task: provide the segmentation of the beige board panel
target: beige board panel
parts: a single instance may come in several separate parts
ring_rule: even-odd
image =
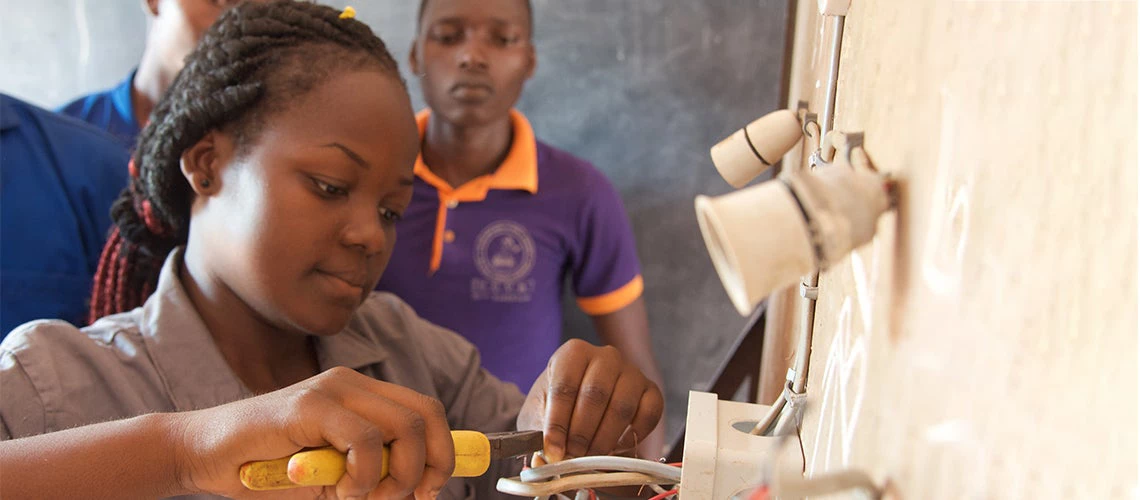
[[[1136,2],[1106,2],[854,0],[845,26],[835,128],[866,132],[866,149],[880,168],[901,182],[900,211],[882,218],[876,239],[822,275],[809,380],[810,405],[802,429],[808,475],[855,466],[889,479],[902,498],[1129,498],[1136,494],[1137,475]],[[820,19],[814,0],[799,1],[790,100],[810,99],[813,111],[822,111],[832,24]],[[782,323],[797,329],[798,316]],[[803,157],[793,152],[785,164]]]

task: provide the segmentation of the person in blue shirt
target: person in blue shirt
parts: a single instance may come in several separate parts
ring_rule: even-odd
[[[102,250],[111,225],[110,210],[114,201],[128,184],[128,153],[110,135],[86,124],[0,93],[0,338],[22,323],[38,319],[64,319],[80,327],[86,324],[89,297]]]
[[[146,0],[146,9],[151,20],[145,49],[140,63],[116,87],[79,97],[59,108],[58,112],[80,119],[111,133],[129,150],[133,148],[138,135],[154,107],[182,68],[186,57],[194,48],[204,33],[224,10],[238,4],[242,0]]]

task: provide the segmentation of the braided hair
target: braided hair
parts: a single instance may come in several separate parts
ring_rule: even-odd
[[[113,205],[111,212],[115,225],[104,248],[95,276],[89,321],[139,307],[154,292],[164,260],[171,250],[187,242],[193,191],[180,169],[181,154],[214,129],[232,134],[238,154],[246,150],[268,116],[283,110],[287,103],[324,82],[339,71],[377,68],[401,81],[397,64],[382,41],[364,24],[351,18],[342,18],[339,10],[309,2],[279,0],[267,3],[246,2],[224,12],[209,29],[154,110],[141,135],[130,165],[131,182]]]

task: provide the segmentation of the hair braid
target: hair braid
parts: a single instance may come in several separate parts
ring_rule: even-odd
[[[171,250],[187,242],[193,191],[180,169],[181,155],[214,129],[233,134],[239,152],[250,145],[265,118],[284,109],[291,98],[306,93],[338,71],[377,68],[399,79],[398,66],[382,41],[364,24],[353,19],[339,19],[340,12],[329,7],[307,2],[280,0],[267,3],[243,3],[223,13],[187,59],[186,64],[153,111],[149,123],[141,133],[134,157],[130,184],[111,209],[115,225],[101,257],[94,284],[89,320],[139,307],[155,289],[164,260]]]

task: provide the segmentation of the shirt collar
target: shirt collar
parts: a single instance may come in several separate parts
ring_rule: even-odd
[[[166,258],[154,294],[144,303],[140,323],[140,333],[170,393],[177,410],[182,411],[211,407],[252,396],[252,392],[243,384],[224,359],[182,285],[179,276],[183,255],[182,248],[177,248]]]
[[[14,98],[12,98],[4,94],[0,94],[0,130],[7,130],[11,128],[17,127],[20,123],[19,117],[17,116],[15,107],[13,105]]]
[[[388,356],[388,351],[383,346],[372,339],[362,334],[361,319],[359,315],[354,315],[348,326],[340,333],[335,335],[318,337],[317,352],[319,365],[322,371],[335,367],[341,366],[357,370],[365,367],[383,362]]]
[[[511,146],[505,159],[495,171],[472,180],[455,189],[433,173],[424,162],[422,152],[417,158],[414,171],[417,176],[441,191],[447,192],[454,191],[458,193],[466,190],[481,191],[484,196],[488,189],[520,190],[535,194],[538,190],[537,149],[533,130],[529,122],[521,112],[511,109],[510,114],[513,138]],[[431,112],[430,108],[417,113],[416,119],[422,141]]]
[[[133,106],[131,95],[133,84],[133,80],[137,72],[137,68],[130,72],[128,76],[115,87],[111,89],[110,96],[116,111],[124,122],[130,124],[134,129],[139,130],[142,128],[136,119]]]
[[[181,411],[210,407],[250,397],[254,394],[243,384],[227,363],[181,284],[179,273],[183,257],[183,247],[173,250],[164,263],[155,292],[143,305],[140,328],[144,341],[170,392],[177,409]],[[317,354],[321,372],[339,365],[355,369],[383,361],[387,356],[387,352],[361,334],[358,317],[354,316],[344,331],[336,335],[318,338]]]

